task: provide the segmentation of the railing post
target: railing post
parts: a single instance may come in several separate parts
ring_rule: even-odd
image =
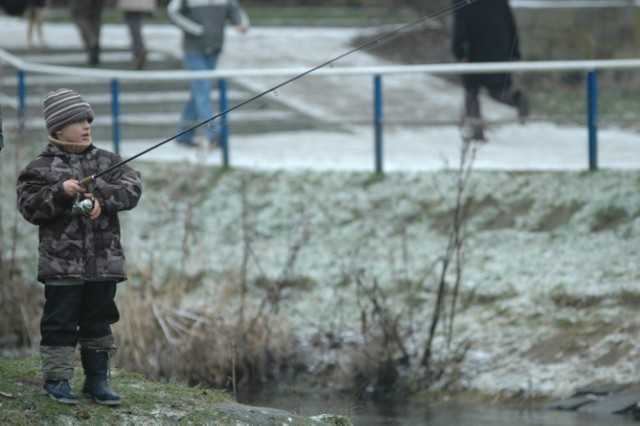
[[[119,117],[120,113],[119,108],[119,82],[117,79],[113,79],[111,83],[112,109],[112,127],[114,151],[116,154],[120,154],[120,132]]]
[[[588,147],[589,159],[589,170],[595,170],[598,168],[597,161],[597,126],[598,104],[598,95],[597,74],[597,70],[588,71],[587,85],[588,121],[588,127],[589,143]]]
[[[382,83],[382,79],[380,75],[374,75],[374,109],[375,155],[375,171],[378,175],[383,173],[382,167],[383,145],[383,102]]]
[[[221,130],[220,135],[220,139],[222,159],[222,163],[225,168],[229,166],[228,137],[229,134],[228,129],[228,121],[227,114],[223,113],[220,118],[221,123],[220,126]],[[221,112],[228,110],[227,87],[226,80],[222,78],[218,80],[219,94],[219,107]]]
[[[23,70],[19,70],[18,73],[18,118],[19,134],[21,138],[24,137],[25,131],[26,100],[26,92],[25,73]]]

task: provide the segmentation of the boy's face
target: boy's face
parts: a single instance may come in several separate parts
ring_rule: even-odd
[[[61,141],[67,142],[78,143],[85,143],[91,140],[91,133],[90,135],[91,125],[87,119],[83,119],[83,120],[69,124],[64,127],[56,132],[56,138]]]

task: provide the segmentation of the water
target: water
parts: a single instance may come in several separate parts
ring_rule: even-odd
[[[380,402],[354,403],[345,398],[325,399],[298,396],[294,393],[283,394],[276,392],[266,391],[258,395],[254,394],[249,398],[238,396],[239,402],[257,406],[263,406],[281,409],[307,416],[312,416],[324,413],[348,415],[355,426],[407,426],[412,425],[448,426],[599,426],[640,425],[640,423],[622,415],[600,415],[570,411],[550,410],[535,408],[524,410],[489,404],[485,405],[474,403],[441,403],[427,404]]]
[[[361,410],[357,410],[351,418],[355,425],[387,426],[414,425],[447,426],[493,426],[500,425],[531,426],[535,425],[546,426],[561,426],[638,425],[639,423],[619,415],[596,416],[592,414],[567,411],[536,409],[528,410],[519,410],[501,407],[482,405],[456,404],[436,404],[434,405],[408,405],[392,407],[365,407]]]

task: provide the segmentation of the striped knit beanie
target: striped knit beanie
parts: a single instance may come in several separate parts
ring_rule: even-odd
[[[89,104],[76,92],[70,89],[62,88],[55,91],[49,92],[44,99],[44,117],[47,130],[50,135],[55,135],[56,132],[67,125],[87,119],[91,123],[94,118],[94,112]]]

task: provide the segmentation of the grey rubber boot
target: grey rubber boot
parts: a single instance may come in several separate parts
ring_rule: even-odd
[[[79,402],[77,396],[70,386],[69,381],[72,378],[74,369],[75,348],[64,346],[41,346],[40,351],[44,381],[43,392],[54,400],[62,403],[74,405]]]
[[[83,392],[91,396],[95,402],[105,405],[120,405],[122,401],[121,396],[109,387],[108,378],[110,353],[108,349],[83,349],[81,352],[81,358],[86,378],[83,388]]]

